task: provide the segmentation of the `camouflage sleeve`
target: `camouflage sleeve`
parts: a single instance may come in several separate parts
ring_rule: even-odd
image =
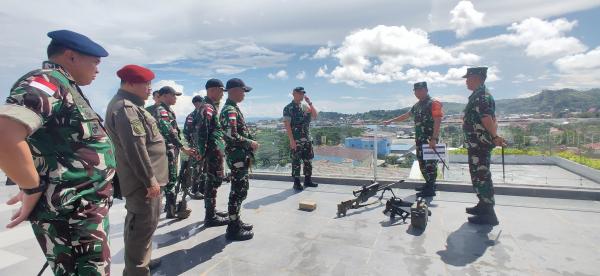
[[[4,106],[0,106],[0,116],[14,120],[22,124],[27,128],[30,136],[43,125],[48,122],[55,112],[59,110],[62,104],[60,93],[60,85],[59,81],[45,74],[40,74],[34,75],[30,75],[19,80],[12,88]]]
[[[244,137],[239,134],[237,128],[237,113],[234,109],[230,109],[223,112],[224,118],[224,122],[223,127],[225,134],[225,140],[228,144],[236,146],[240,146],[244,148],[250,148],[251,140]]]
[[[290,110],[289,105],[286,105],[283,110],[283,120],[284,122],[288,121],[286,122],[291,122],[291,114]]]
[[[490,116],[495,119],[495,104],[494,100],[492,96],[486,93],[481,96],[478,101],[477,109],[481,117],[482,118],[486,116]]]
[[[129,173],[133,173],[146,187],[150,187],[154,183],[158,183],[153,171],[150,158],[146,146],[146,137],[147,133],[140,118],[134,107],[128,106],[124,106],[124,108],[117,111],[114,117],[115,132],[118,133],[120,143],[125,152],[124,156],[126,157],[129,164],[133,171]]]
[[[207,146],[209,137],[209,122],[214,114],[214,110],[210,109],[210,111],[207,109],[210,108],[206,105],[203,105],[202,109],[197,113],[195,130],[196,128],[197,134],[196,149],[199,155],[205,156]]]
[[[169,119],[168,111],[164,107],[160,106],[155,109],[155,117],[157,120],[158,126],[161,133],[165,139],[167,144],[173,144],[178,148],[182,148],[183,144],[181,143],[179,135],[176,129],[174,129],[170,122],[170,117]]]
[[[192,128],[194,124],[194,116],[193,118],[194,112],[191,112],[186,118],[184,125],[183,132],[184,138],[188,144],[189,145],[193,145],[192,136]]]

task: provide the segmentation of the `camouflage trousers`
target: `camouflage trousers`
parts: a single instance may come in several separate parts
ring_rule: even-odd
[[[33,231],[50,267],[56,275],[110,275],[110,264],[111,258],[108,235],[109,229],[109,199],[104,199],[96,202],[81,200],[72,212],[53,219],[31,219]]]
[[[175,148],[168,147],[167,152],[168,167],[169,179],[168,183],[165,185],[164,189],[165,195],[170,194],[176,195],[175,194],[175,189],[177,181],[178,171],[178,164],[179,150]]]
[[[224,156],[223,152],[215,148],[209,148],[206,152],[206,156],[204,162],[204,170],[206,177],[206,182],[204,188],[204,201],[206,210],[214,212],[216,205],[217,189],[221,186],[224,176],[224,169],[223,162]]]
[[[231,189],[229,197],[228,208],[229,217],[230,221],[236,221],[240,219],[240,213],[242,202],[246,199],[249,188],[249,169],[250,163],[249,158],[247,160],[243,160],[228,162],[230,166],[231,172]]]
[[[312,144],[312,142],[308,141],[302,141],[296,140],[297,145],[295,150],[291,150],[292,166],[292,177],[300,177],[301,167],[302,162],[304,166],[304,176],[312,176],[312,159],[314,158],[314,154]]]
[[[417,158],[419,165],[420,170],[423,176],[426,185],[435,185],[437,177],[437,170],[438,160],[423,160],[423,155],[422,144],[417,144],[416,148]]]
[[[474,190],[480,200],[486,203],[493,204],[495,203],[494,196],[494,189],[490,170],[491,154],[492,148],[473,147],[475,148],[468,148],[468,155],[469,169]]]

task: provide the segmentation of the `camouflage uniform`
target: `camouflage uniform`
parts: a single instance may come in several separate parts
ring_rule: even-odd
[[[205,198],[204,197],[206,211],[208,217],[214,217],[215,213],[217,190],[221,185],[224,177],[224,169],[223,164],[225,145],[223,138],[223,133],[218,111],[219,105],[207,96],[203,100],[201,107],[195,115],[193,128],[196,133],[195,147],[199,155],[203,157],[204,165],[204,172],[206,172],[207,178],[204,192]]]
[[[148,106],[145,108],[150,114],[154,115],[156,111],[156,108],[159,106],[155,104]]]
[[[433,136],[434,130],[434,116],[441,116],[441,102],[434,100],[429,96],[424,99],[419,101],[411,108],[410,112],[414,119],[415,127],[415,138],[417,158],[421,172],[425,180],[425,186],[435,186],[435,182],[437,177],[437,170],[438,160],[423,160],[423,145],[427,145]],[[434,105],[437,105],[437,109],[439,110],[439,114],[434,114]]]
[[[230,216],[229,218],[232,223],[240,220],[239,215],[242,201],[246,198],[249,187],[249,182],[248,177],[250,165],[254,158],[251,146],[253,139],[247,127],[243,115],[238,106],[234,101],[228,98],[221,112],[220,119],[224,134],[224,138],[226,143],[225,151],[227,156],[226,160],[227,164],[231,171],[231,190],[229,198],[228,211]]]
[[[192,193],[201,192],[199,193],[204,193],[204,184],[206,181],[206,175],[203,169],[204,164],[204,160],[198,160],[194,158],[188,158],[186,162],[188,164],[182,164],[180,175],[181,176],[185,167],[193,168],[193,175],[191,178],[193,182],[188,184],[192,186]],[[196,148],[197,140],[198,139],[197,134],[196,126],[198,122],[196,121],[199,117],[198,109],[194,109],[186,118],[184,125],[183,134],[185,139],[187,143],[190,148]]]
[[[468,151],[469,170],[471,175],[472,184],[477,195],[484,203],[494,204],[494,192],[490,169],[491,150],[495,147],[492,141],[491,135],[484,127],[481,120],[486,114],[495,119],[495,103],[494,99],[483,83],[480,87],[473,91],[464,110],[463,126],[463,130],[465,137],[465,145]]]
[[[110,255],[108,235],[109,226],[108,213],[112,200],[112,181],[116,165],[113,146],[102,124],[102,120],[94,111],[71,75],[59,65],[51,62],[44,62],[43,69],[33,71],[20,78],[13,86],[4,106],[0,110],[0,115],[12,118],[26,125],[32,134],[26,139],[41,182],[48,185],[29,218],[35,235],[50,266],[56,275],[110,275]]]
[[[314,156],[311,137],[309,128],[311,120],[311,116],[310,107],[304,102],[299,103],[299,104],[292,101],[290,104],[286,105],[283,111],[283,120],[289,122],[292,130],[293,137],[296,143],[296,149],[291,150],[292,166],[292,177],[297,178],[300,176],[301,166],[301,160],[304,166],[304,175],[310,177],[312,174],[312,160]]]
[[[165,188],[165,194],[168,196],[175,196],[175,187],[177,180],[177,172],[179,152],[183,145],[180,139],[180,130],[177,124],[175,113],[170,108],[167,104],[161,103],[155,110],[153,114],[157,121],[159,129],[165,140],[167,148],[167,153],[169,168],[169,181]]]

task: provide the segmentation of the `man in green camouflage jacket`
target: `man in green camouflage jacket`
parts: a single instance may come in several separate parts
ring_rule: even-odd
[[[317,115],[317,111],[310,100],[305,94],[307,94],[303,87],[297,87],[292,91],[293,101],[284,107],[283,114],[283,119],[287,133],[290,145],[290,152],[292,160],[292,176],[294,180],[294,184],[293,189],[302,191],[303,187],[300,182],[301,161],[304,166],[304,186],[311,187],[317,187],[318,185],[312,182],[312,160],[314,156],[312,145],[312,138],[310,135],[310,123],[312,119],[316,119]]]
[[[182,151],[190,156],[195,155],[189,147],[185,147],[181,141],[180,134],[180,130],[177,124],[175,113],[169,108],[176,103],[176,97],[183,94],[169,86],[165,86],[159,89],[159,95],[161,103],[156,108],[153,114],[158,123],[159,130],[165,139],[167,150],[167,155],[169,167],[169,181],[164,189],[166,200],[165,208],[167,218],[175,218],[184,219],[190,216],[191,210],[187,209],[185,194],[182,198],[180,203],[176,204],[177,195],[175,192],[175,187],[177,182],[177,178],[179,151]]]
[[[505,142],[503,138],[497,135],[497,126],[495,114],[495,102],[493,97],[489,92],[484,83],[487,76],[487,67],[476,67],[472,68],[468,68],[465,76],[467,88],[472,91],[467,104],[464,110],[463,125],[463,130],[465,138],[465,145],[468,151],[468,155],[469,169],[474,190],[479,198],[479,202],[475,207],[467,208],[466,212],[475,216],[468,217],[468,221],[475,224],[483,224],[496,225],[499,223],[494,210],[494,191],[490,168],[491,151],[496,146],[504,146]]]
[[[192,185],[191,189],[192,197],[195,199],[204,199],[204,187],[206,180],[206,175],[203,169],[203,160],[199,160],[195,158],[188,158],[182,165],[180,171],[180,178],[183,177],[184,170],[187,168],[192,175],[189,179],[192,182],[187,185]],[[192,103],[195,108],[185,119],[183,132],[184,138],[190,148],[195,148],[197,141],[197,132],[195,128],[197,124],[196,119],[200,117],[197,115],[200,108],[203,104],[203,96],[197,95],[192,98]]]
[[[198,159],[203,162],[203,169],[207,177],[204,190],[205,214],[204,225],[208,227],[228,225],[227,213],[216,210],[216,204],[217,190],[221,185],[224,178],[224,157],[225,145],[221,123],[219,119],[219,103],[222,98],[224,90],[223,83],[217,79],[209,79],[205,86],[207,93],[199,107],[193,119],[194,123],[193,128],[195,132],[195,148],[198,154]]]
[[[232,240],[247,240],[253,238],[253,232],[244,228],[244,224],[240,218],[240,212],[242,201],[246,198],[249,187],[248,173],[256,150],[259,146],[250,134],[243,115],[238,106],[239,103],[243,101],[246,92],[251,91],[252,87],[247,87],[241,79],[233,78],[228,81],[226,85],[226,89],[228,93],[228,98],[221,112],[220,118],[225,136],[224,137],[226,143],[225,152],[227,156],[227,164],[231,171],[231,188],[228,205],[229,223],[226,232],[226,238]]]
[[[414,94],[419,100],[408,112],[390,120],[384,122],[384,124],[388,124],[394,121],[402,121],[407,119],[412,116],[415,124],[415,139],[417,158],[421,172],[425,180],[425,185],[416,189],[418,190],[417,197],[424,197],[435,196],[435,184],[437,176],[437,170],[438,160],[423,160],[423,145],[429,145],[430,148],[434,148],[438,140],[440,130],[440,126],[443,115],[442,104],[437,100],[433,99],[429,96],[426,82],[419,82],[414,84]]]
[[[22,206],[6,227],[12,228],[24,220],[29,219],[36,237],[48,263],[55,275],[110,275],[110,254],[108,234],[109,222],[108,218],[109,208],[112,203],[112,182],[116,165],[113,146],[102,124],[102,120],[93,109],[80,87],[90,84],[95,78],[101,58],[109,55],[102,47],[83,35],[66,30],[60,30],[47,33],[52,40],[47,49],[48,61],[44,62],[42,69],[31,71],[19,79],[12,88],[4,106],[0,107],[0,129],[4,130],[0,138],[0,167],[21,189],[20,193],[9,200],[8,205],[22,201]]]

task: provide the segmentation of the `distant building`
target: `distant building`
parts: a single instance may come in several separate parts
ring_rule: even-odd
[[[362,137],[349,137],[345,139],[344,145],[346,148],[361,149],[373,151],[374,149],[373,136],[364,136]],[[390,147],[391,145],[388,138],[383,137],[377,137],[377,152],[378,156],[385,156],[390,154]]]
[[[354,166],[364,166],[362,167],[370,166],[372,159],[373,153],[369,150],[348,148],[339,146],[319,146],[314,148],[314,161],[325,160],[340,164],[346,163],[350,163]]]
[[[394,144],[390,146],[390,150],[391,154],[397,154],[401,156],[412,151],[416,149],[416,148],[415,144]]]

